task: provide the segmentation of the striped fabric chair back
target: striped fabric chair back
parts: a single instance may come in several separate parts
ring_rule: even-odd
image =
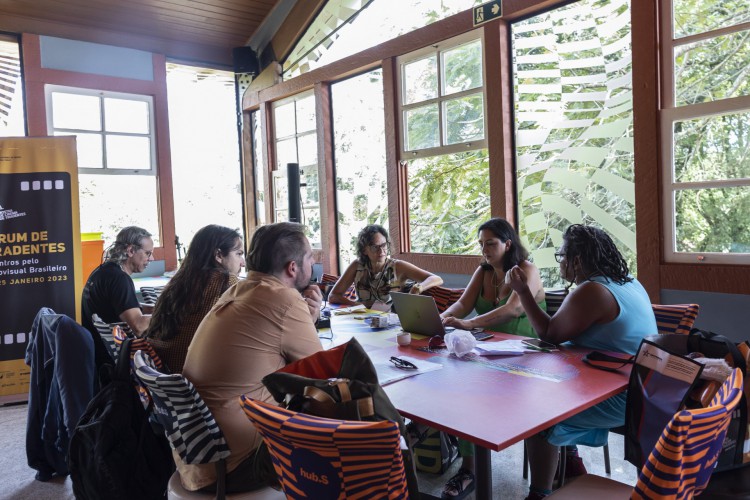
[[[339,280],[339,276],[334,275],[326,273],[323,273],[321,277],[321,284],[333,285]],[[354,285],[351,285],[346,291],[344,295],[347,299],[352,300],[357,300],[357,296]]]
[[[743,388],[743,375],[741,369],[735,369],[716,394],[709,407],[678,412],[668,424],[654,449],[642,469],[631,498],[657,499],[688,499],[700,493],[707,485],[722,447],[733,412],[740,402]]]
[[[111,323],[106,323],[97,315],[93,313],[92,318],[93,324],[100,336],[113,359],[113,362],[117,360],[119,353],[119,346],[121,343],[116,343],[113,336],[113,331],[114,327],[119,327],[126,336],[133,337],[130,327],[125,322]]]
[[[699,304],[685,304],[667,305],[651,304],[655,315],[659,335],[660,334],[688,334],[692,328],[699,311]]]
[[[135,354],[139,350],[144,352],[147,355],[151,365],[156,369],[161,372],[167,371],[162,361],[147,339],[143,338],[132,338],[130,346],[130,361],[131,377],[144,409],[148,409],[151,404],[152,399],[149,391],[147,387],[137,376],[134,360]],[[116,324],[112,330],[113,339],[116,346],[116,351],[119,353],[122,344],[127,337],[122,329]]]
[[[561,305],[568,293],[568,291],[564,289],[550,290],[545,291],[546,311],[550,317],[555,314]]]
[[[373,498],[404,499],[408,497],[398,424],[388,420],[375,422],[353,421],[330,419],[299,413],[241,396],[240,401],[244,411],[263,437],[271,454],[275,469],[288,499],[310,498],[317,499]]]
[[[139,288],[143,303],[153,306],[164,289],[164,286],[158,286],[152,287],[148,286],[144,286]]]
[[[134,358],[137,376],[150,392],[154,403],[156,418],[163,427],[171,446],[186,464],[204,464],[217,462],[229,456],[230,451],[222,433],[205,403],[190,382],[180,374],[163,374],[156,370],[145,351],[137,351]]]
[[[460,299],[465,289],[455,289],[438,286],[437,287],[433,287],[423,292],[422,294],[432,296],[434,299],[439,312],[442,313],[449,307]]]

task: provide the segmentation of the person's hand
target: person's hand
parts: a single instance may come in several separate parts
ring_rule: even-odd
[[[440,317],[443,325],[445,325],[447,320],[454,317],[453,314],[445,312],[440,314]]]
[[[317,284],[310,284],[302,293],[302,295],[307,304],[314,323],[318,320],[320,313],[320,308],[322,301],[322,294]]]
[[[525,272],[517,265],[507,272],[506,277],[510,286],[516,293],[520,293],[528,289],[527,278]]]
[[[465,330],[472,330],[473,326],[470,320],[466,320],[457,318],[452,316],[444,318],[443,322],[444,326],[448,326]]]
[[[416,283],[410,288],[409,293],[412,294],[420,294],[422,290],[421,288],[421,284],[420,283]]]

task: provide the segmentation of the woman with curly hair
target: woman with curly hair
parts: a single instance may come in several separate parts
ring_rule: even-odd
[[[217,225],[209,225],[200,229],[192,239],[184,261],[157,300],[146,336],[162,360],[173,373],[181,373],[190,343],[199,324],[221,295],[230,287],[238,282],[238,275],[244,265],[244,250],[241,237],[236,230]]]
[[[348,305],[364,304],[366,307],[389,311],[391,302],[390,291],[404,291],[410,283],[413,283],[408,293],[420,293],[428,289],[442,284],[442,278],[419,268],[408,262],[389,257],[390,242],[387,230],[379,225],[368,225],[359,232],[357,244],[357,260],[351,263],[330,292],[329,301],[333,303]],[[345,296],[346,292],[353,283],[356,293],[356,300],[350,300]]]
[[[510,285],[520,297],[528,318],[541,339],[556,344],[569,341],[576,345],[593,349],[635,354],[643,337],[657,333],[657,326],[649,298],[644,288],[629,272],[628,265],[610,237],[601,229],[590,226],[575,224],[568,227],[563,236],[563,243],[556,255],[563,278],[576,285],[564,300],[556,313],[551,317],[538,307],[527,285],[527,278],[522,268],[514,267],[510,272]],[[528,500],[543,498],[551,491],[560,446],[566,446],[569,453],[565,476],[581,475],[587,471],[575,450],[575,445],[602,446],[607,443],[609,429],[624,425],[626,393],[620,393],[526,440],[531,470],[531,482]]]

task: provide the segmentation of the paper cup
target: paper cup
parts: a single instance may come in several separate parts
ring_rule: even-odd
[[[402,332],[397,335],[397,340],[398,344],[402,346],[406,346],[410,344],[411,342],[411,334],[408,332]]]

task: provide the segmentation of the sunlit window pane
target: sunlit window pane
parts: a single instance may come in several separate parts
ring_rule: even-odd
[[[477,94],[470,96],[449,100],[444,103],[444,109],[446,137],[446,144],[451,144],[462,143],[482,139],[484,135],[483,94]]]
[[[750,186],[739,187],[686,190],[677,191],[675,195],[676,240],[675,251],[683,252],[750,253],[750,217],[736,215],[750,213]],[[733,224],[727,224],[726,220],[731,220]]]
[[[297,152],[297,139],[293,137],[292,138],[279,141],[276,144],[277,168],[286,172],[288,162],[289,163],[298,163]]]
[[[429,57],[405,64],[403,68],[404,92],[404,104],[410,104],[438,97],[437,72],[437,57],[434,55]]]
[[[695,182],[715,180],[750,178],[750,113],[739,113],[675,122],[674,127],[674,182]]]
[[[408,163],[409,207],[409,227],[411,243],[411,252],[449,254],[468,254],[477,253],[476,240],[476,231],[479,225],[490,217],[489,166],[487,150],[473,151],[414,160]]]
[[[77,133],[76,136],[76,143],[78,166],[80,168],[98,168],[103,169],[103,151],[102,136],[98,134]],[[58,131],[53,135],[60,136],[67,136],[72,134],[62,131]]]
[[[747,69],[750,65],[750,30],[704,40],[691,44],[680,46],[675,49],[675,100],[677,105],[694,104],[713,101],[750,94],[750,80],[747,76]]]
[[[298,152],[298,157],[300,165],[317,165],[317,137],[315,133],[304,135],[299,137],[297,142]]]
[[[545,287],[563,285],[554,253],[562,242],[563,231],[572,223],[584,223],[599,226],[609,233],[629,264],[631,272],[636,273],[635,200],[634,182],[631,26],[631,11],[627,0],[581,0],[514,24],[511,28],[516,167],[519,232],[542,276]]]
[[[482,65],[482,47],[480,39],[472,42],[446,51],[442,53],[443,61],[442,67],[443,73],[443,82],[444,88],[443,95],[446,95],[483,86]]]
[[[101,118],[100,98],[96,96],[80,95],[66,93],[52,92],[53,118],[53,127],[57,129],[71,129],[97,131],[102,131]]]
[[[309,95],[309,96],[296,101],[297,125],[297,133],[301,134],[305,132],[316,130],[315,105],[314,95]]]
[[[406,136],[406,150],[416,150],[436,147],[440,145],[439,138],[440,134],[439,127],[438,104],[434,104],[405,111],[404,113]]]
[[[107,156],[106,154],[108,168],[117,169],[146,170],[150,170],[151,166],[150,164],[151,152],[150,141],[148,137],[107,135],[106,140]]]
[[[262,139],[260,121],[260,116],[258,111],[252,112],[250,121],[251,129],[252,151],[253,151],[256,205],[256,212],[257,222],[260,226],[266,223],[266,216],[265,212],[266,208],[265,197],[265,179],[264,174],[266,167],[263,160],[262,149]]]
[[[313,165],[301,169],[300,173],[301,177],[300,181],[302,185],[300,194],[303,207],[307,206],[311,208],[316,208],[319,203],[319,194],[317,165]]]
[[[673,0],[674,32],[675,38],[706,32],[725,27],[733,26],[750,20],[750,4],[745,0],[733,2],[725,0]]]
[[[123,99],[104,98],[105,116],[105,129],[109,132],[115,132],[149,134],[149,117],[150,113],[148,103],[144,101],[127,100]]]
[[[103,240],[113,242],[117,234],[124,226],[137,225],[151,232],[156,246],[161,246],[157,206],[157,185],[155,176],[135,175],[101,175],[79,174],[81,232],[103,232]]]
[[[275,136],[279,138],[291,136],[295,133],[295,113],[294,102],[289,102],[289,103],[277,106],[274,109],[274,116]]]
[[[339,247],[339,266],[343,271],[356,257],[356,236],[364,226],[373,223],[388,226],[388,211],[385,150],[385,136],[382,70],[378,69],[331,85],[336,181],[336,200]]]

